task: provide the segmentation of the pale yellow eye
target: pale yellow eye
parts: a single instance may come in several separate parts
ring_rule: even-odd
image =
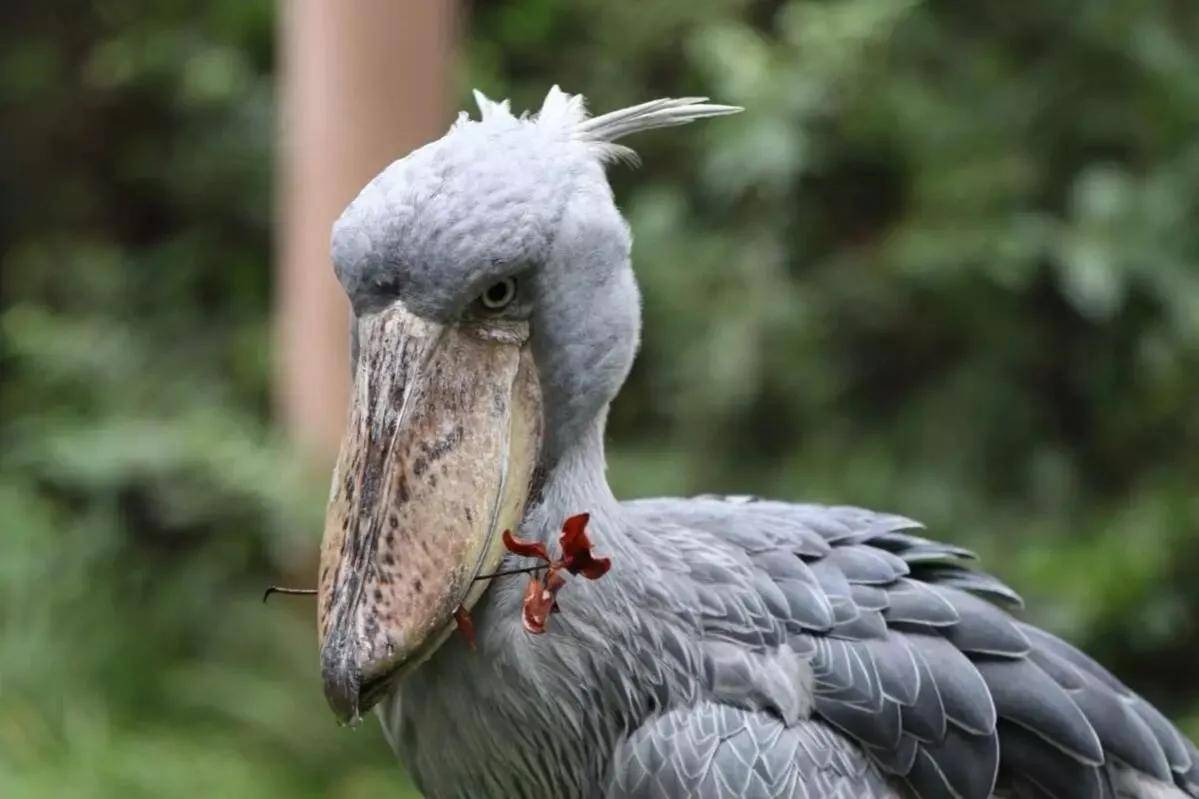
[[[486,289],[480,298],[481,305],[488,310],[495,311],[501,310],[507,306],[515,299],[517,286],[515,278],[505,278]]]

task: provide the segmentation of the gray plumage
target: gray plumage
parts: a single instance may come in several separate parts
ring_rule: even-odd
[[[430,795],[990,797],[997,789],[1015,796],[1120,796],[1129,768],[1139,772],[1143,795],[1175,784],[1178,796],[1195,794],[1199,762],[1194,749],[1160,717],[1141,718],[1145,703],[1078,651],[976,597],[904,569],[905,539],[920,554],[931,544],[902,532],[915,526],[907,519],[853,509],[764,502],[732,503],[709,499],[635,501],[617,506],[626,525],[612,573],[594,585],[576,580],[562,596],[563,612],[543,639],[520,630],[517,592],[502,589],[480,612],[480,654],[453,641],[406,684],[383,715],[398,748]],[[811,567],[868,562],[862,553],[887,553],[894,577],[884,583],[873,565],[821,583]],[[845,634],[846,625],[807,607],[837,605],[854,615],[882,613],[883,629]],[[889,620],[892,593],[907,610],[900,621]],[[867,585],[867,597],[874,610],[859,607],[853,595]]]
[[[736,111],[695,98],[657,101],[589,120],[580,99],[554,89],[538,115],[520,118],[480,95],[482,122],[461,119],[447,135],[386,169],[347,210],[334,231],[333,254],[339,276],[359,315],[396,296],[416,313],[451,321],[490,283],[515,275],[522,295],[514,310],[530,320],[547,426],[539,489],[519,532],[554,545],[564,517],[588,511],[597,552],[612,558],[612,571],[598,582],[572,578],[545,635],[531,636],[520,627],[523,577],[496,580],[474,609],[477,651],[453,636],[423,665],[407,676],[379,708],[384,731],[423,791],[431,797],[950,797],[1199,796],[1199,753],[1164,718],[1093,661],[1057,638],[1013,619],[1020,597],[997,579],[973,568],[971,552],[919,534],[920,525],[905,517],[857,509],[714,496],[617,502],[607,487],[602,440],[606,410],[630,368],[640,333],[639,300],[629,261],[630,239],[603,174],[603,163],[626,153],[611,142],[630,133]]]

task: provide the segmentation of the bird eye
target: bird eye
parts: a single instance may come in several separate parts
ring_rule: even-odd
[[[515,278],[507,278],[490,286],[480,297],[480,303],[486,309],[492,311],[502,310],[512,302],[516,295],[517,284]]]

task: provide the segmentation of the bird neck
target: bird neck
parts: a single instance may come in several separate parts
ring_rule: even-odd
[[[531,535],[548,543],[556,542],[564,519],[582,512],[592,516],[588,529],[593,541],[610,550],[623,549],[622,509],[607,483],[604,444],[604,431],[607,412],[606,408],[584,427],[581,434],[556,459],[549,467],[540,493],[540,501],[530,511],[522,528],[525,535]]]

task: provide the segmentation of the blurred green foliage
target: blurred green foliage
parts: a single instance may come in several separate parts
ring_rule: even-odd
[[[642,170],[613,169],[613,185],[636,234],[634,257],[646,300],[643,354],[611,417],[611,478],[622,495],[730,490],[897,509],[972,547],[1030,600],[1030,617],[1078,641],[1199,736],[1199,489],[1199,5],[1162,0],[969,0],[673,0],[655,3],[507,0],[470,9],[458,97],[472,85],[534,108],[551,82],[585,94],[600,111],[662,95],[706,94],[747,107],[743,116],[641,137]],[[279,579],[305,584],[319,533],[324,476],[306,471],[270,423],[268,383],[275,8],[264,0],[117,0],[7,4],[0,34],[0,170],[0,268],[0,792],[5,796],[397,796],[399,774],[373,724],[353,734],[336,728],[319,694],[310,606],[293,599],[263,609],[259,589]]]

